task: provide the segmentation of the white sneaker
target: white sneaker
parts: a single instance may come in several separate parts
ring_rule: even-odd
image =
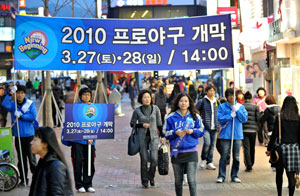
[[[223,183],[224,182],[223,178],[219,177],[216,182],[219,183]]]
[[[201,160],[200,164],[200,168],[204,168],[205,162],[205,160]]]
[[[216,170],[216,167],[212,164],[214,163],[211,163],[207,164],[207,169],[210,170]]]
[[[81,193],[86,193],[86,191],[84,187],[82,187],[78,189],[78,192]]]
[[[184,174],[183,179],[183,186],[188,186],[187,174]]]
[[[233,179],[232,182],[239,183],[241,183],[241,180],[240,179],[236,177],[236,178]]]
[[[93,187],[89,187],[87,191],[90,192],[91,192],[95,193],[95,189]]]

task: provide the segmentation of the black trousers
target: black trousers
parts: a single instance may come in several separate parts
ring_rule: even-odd
[[[54,104],[53,102],[52,105],[52,113],[53,121],[53,125],[56,126],[60,127],[61,126],[58,116],[55,105]],[[61,108],[60,111],[61,113]]]
[[[276,184],[278,196],[282,196],[282,192],[283,176],[284,168],[280,166],[279,166],[277,167],[276,168]],[[293,196],[295,191],[295,173],[297,172],[286,172],[286,173],[288,180],[289,196]]]
[[[259,143],[262,144],[264,143],[264,135],[263,137],[264,129],[264,125],[260,123],[258,125],[258,133],[257,131],[258,139]]]
[[[27,177],[28,171],[27,160],[28,160],[30,168],[31,173],[34,174],[37,165],[36,160],[36,158],[34,154],[32,154],[30,141],[31,142],[33,138],[33,136],[29,136],[31,137],[20,137],[21,147],[22,147],[22,151],[21,153],[20,154],[19,143],[18,137],[15,137],[15,147],[17,151],[18,160],[18,164],[17,164],[19,171],[20,175],[20,179],[23,184],[24,182],[24,175],[26,179],[26,182],[27,184],[29,179]],[[22,168],[21,156],[20,158],[22,152],[22,155],[24,168],[24,174]]]
[[[88,145],[86,145],[78,143],[72,143],[71,154],[74,172],[75,188],[78,189],[83,187],[87,189],[92,186],[92,181],[95,171],[94,163],[95,157],[95,147],[93,144],[91,147],[91,176],[88,176]]]
[[[255,160],[255,149],[256,137],[256,133],[250,133],[244,132],[243,148],[244,154],[244,162],[246,169],[251,170],[254,164]]]

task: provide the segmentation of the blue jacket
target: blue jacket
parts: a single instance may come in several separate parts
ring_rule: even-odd
[[[21,112],[22,113],[21,120],[19,117],[19,125],[20,137],[27,137],[34,136],[35,132],[33,125],[33,122],[36,120],[37,112],[34,102],[31,101],[26,98],[24,98],[25,100],[23,104],[21,106],[17,104],[17,110]],[[8,95],[7,95],[3,101],[2,104],[11,114],[12,123],[16,122],[15,109],[15,101],[10,101],[12,96]],[[14,124],[16,125],[12,127],[13,132],[13,136],[18,136],[17,129],[17,124]],[[29,108],[24,112],[24,108],[23,106],[27,104],[30,104]]]
[[[218,120],[220,123],[221,128],[219,136],[220,139],[232,139],[232,127],[233,119],[231,115],[231,110],[232,112],[231,105],[227,102],[220,105],[218,111],[217,116]],[[243,132],[242,123],[245,123],[248,119],[248,113],[243,105],[240,104],[239,103],[240,107],[236,113],[235,121],[234,126],[234,140],[242,140],[243,138]]]
[[[176,135],[176,131],[182,129],[182,128],[188,117],[192,117],[189,111],[186,116],[182,116],[182,115],[178,109],[177,111],[172,113],[167,117],[166,122],[164,126],[164,131],[166,139],[169,140],[170,144],[174,149],[179,137],[180,136]],[[204,128],[200,115],[197,114],[197,118],[193,123],[193,133],[190,135],[186,134],[183,138],[182,143],[180,146],[179,150],[184,150],[188,149],[193,148],[199,144],[198,138],[202,137],[204,134]]]
[[[64,138],[64,129],[62,130],[61,141],[62,143],[67,146],[71,146],[73,141],[73,143],[78,143],[86,145],[88,145],[88,140],[79,140],[65,141]],[[73,104],[82,104],[82,102],[80,101],[76,103]],[[95,145],[95,139],[92,144],[93,145]]]

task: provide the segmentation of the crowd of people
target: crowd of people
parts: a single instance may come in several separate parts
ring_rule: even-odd
[[[281,134],[282,155],[284,162],[280,164],[270,164],[276,174],[276,183],[278,195],[282,195],[282,179],[283,171],[286,170],[289,184],[289,195],[294,195],[295,187],[299,187],[300,153],[299,147],[300,139],[300,122],[297,103],[295,98],[291,96],[286,97],[281,108],[277,105],[275,97],[267,94],[264,88],[257,88],[257,95],[253,98],[252,93],[230,88],[226,89],[224,98],[219,98],[216,94],[216,88],[210,79],[204,84],[193,82],[188,78],[181,77],[176,79],[168,78],[163,81],[156,79],[144,79],[140,89],[136,85],[137,81],[133,78],[128,82],[127,90],[133,111],[129,126],[137,128],[140,141],[140,167],[142,187],[146,189],[150,186],[155,186],[155,176],[158,159],[158,146],[160,142],[164,144],[169,143],[171,161],[174,173],[176,195],[182,195],[182,184],[188,184],[191,195],[197,195],[197,188],[196,175],[198,165],[201,169],[216,170],[213,154],[215,146],[220,154],[216,183],[223,183],[227,177],[226,170],[228,159],[232,158],[232,166],[230,176],[232,182],[241,183],[242,179],[239,178],[240,162],[240,150],[243,146],[245,172],[252,172],[255,161],[256,136],[260,145],[267,147],[266,154],[271,156],[271,150]],[[35,105],[30,99],[32,91],[27,89],[35,89],[35,85],[25,84],[27,85],[0,85],[0,121],[2,127],[6,126],[6,120],[7,112],[11,113],[13,135],[21,140],[15,139],[15,145],[19,160],[23,157],[24,173],[21,167],[21,161],[17,162],[21,177],[20,186],[29,185],[27,160],[30,170],[33,175],[33,179],[31,184],[30,195],[37,195],[49,191],[57,194],[66,189],[65,195],[71,195],[71,181],[63,154],[60,149],[52,128],[46,127],[34,128],[37,113]],[[95,171],[94,163],[95,153],[95,140],[85,140],[65,142],[62,135],[62,142],[66,145],[71,146],[71,154],[74,172],[75,187],[79,193],[90,192],[95,192],[92,182]],[[80,100],[77,104],[91,104],[92,92],[87,86],[78,91]],[[60,102],[63,98],[62,90],[57,80],[53,80],[53,90],[55,100],[61,111]],[[90,143],[92,147],[91,155],[92,169],[91,175],[87,176],[87,147]],[[202,136],[204,140],[200,157],[197,146]],[[54,125],[60,127],[61,125],[56,115],[53,115]],[[57,179],[56,183],[47,186],[48,180]],[[36,161],[35,154],[40,154],[40,162]],[[19,134],[15,125],[18,119]],[[18,150],[20,144],[23,151]]]

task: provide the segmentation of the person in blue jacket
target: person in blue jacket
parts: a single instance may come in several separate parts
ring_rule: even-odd
[[[20,173],[20,177],[21,181],[19,186],[25,186],[24,176],[26,180],[26,186],[29,180],[27,177],[28,170],[27,161],[28,159],[30,168],[32,174],[34,174],[37,164],[35,155],[32,154],[31,150],[31,146],[30,142],[32,141],[35,134],[33,123],[36,120],[37,112],[34,102],[26,98],[26,87],[24,85],[20,85],[16,86],[13,86],[9,94],[5,98],[1,104],[11,113],[12,124],[13,136],[15,136],[15,145],[17,152],[18,160],[19,160],[17,165]],[[16,93],[17,103],[17,111],[15,105],[15,100],[10,100],[15,97],[13,93]],[[21,153],[22,153],[23,162],[24,168],[24,175],[23,173],[21,159]],[[18,137],[20,137],[21,146],[22,148],[22,152],[20,152],[19,146],[19,142]],[[19,135],[17,128],[17,119],[19,126]]]
[[[220,122],[220,132],[219,137],[221,140],[221,157],[219,163],[219,172],[218,176],[217,183],[223,183],[226,177],[226,164],[227,158],[230,153],[230,149],[232,137],[232,133],[233,119],[234,121],[233,144],[233,162],[231,172],[231,179],[233,182],[240,183],[241,181],[238,176],[239,168],[239,158],[241,142],[243,139],[243,134],[242,123],[245,123],[248,119],[248,114],[245,108],[242,104],[236,103],[234,97],[234,91],[232,88],[228,88],[225,92],[225,96],[228,101],[220,105],[217,114],[218,121]]]
[[[93,140],[74,140],[70,142],[68,142],[64,141],[63,131],[62,134],[62,143],[66,145],[70,145],[71,147],[71,156],[73,165],[74,175],[75,187],[79,193],[91,192],[95,192],[95,190],[92,186],[92,182],[95,171],[94,161],[95,159],[95,141]],[[88,88],[83,88],[79,91],[79,95],[80,101],[74,104],[91,104],[92,91]],[[88,174],[88,144],[91,144],[91,174],[89,177]]]
[[[177,196],[182,196],[182,188],[184,172],[186,169],[187,175],[190,193],[191,196],[196,196],[197,194],[196,171],[197,173],[198,157],[197,146],[199,143],[198,139],[204,135],[204,127],[200,116],[197,110],[194,105],[194,103],[187,93],[180,93],[176,98],[172,107],[171,112],[167,118],[164,127],[165,138],[170,141],[171,149],[171,160],[173,168],[175,179],[175,190]]]

